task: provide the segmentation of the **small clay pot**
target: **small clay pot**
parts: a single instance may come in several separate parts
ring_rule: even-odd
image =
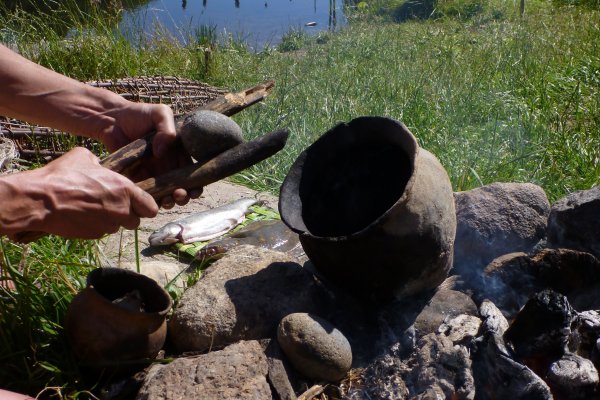
[[[420,147],[411,132],[400,122],[385,117],[362,117],[338,125],[326,133],[299,155],[282,184],[279,202],[279,208],[282,219],[291,229],[299,234],[304,251],[319,271],[333,283],[362,298],[380,302],[406,297],[435,288],[445,279],[451,266],[456,225],[453,193],[448,175],[435,156]]]
[[[99,268],[92,271],[87,278],[87,287],[74,298],[68,309],[66,320],[66,330],[69,342],[76,357],[85,365],[101,367],[118,365],[123,362],[155,358],[162,347],[166,337],[166,316],[172,305],[172,301],[168,293],[152,279],[132,271],[118,268]]]

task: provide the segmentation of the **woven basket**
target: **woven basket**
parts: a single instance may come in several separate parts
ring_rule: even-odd
[[[175,116],[178,117],[203,105],[226,93],[223,89],[210,86],[202,82],[167,76],[143,76],[110,80],[85,82],[89,85],[106,89],[116,93],[131,101],[156,104],[165,104],[171,107]],[[0,136],[13,140],[21,160],[43,163],[56,158],[75,146],[84,146],[98,155],[102,154],[103,146],[92,139],[70,135],[62,131],[42,126],[32,125],[25,122],[4,117],[0,117]]]

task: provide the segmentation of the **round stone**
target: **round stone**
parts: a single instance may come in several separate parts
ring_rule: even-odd
[[[350,369],[352,364],[352,353],[350,344],[345,336],[329,322],[313,314],[303,313],[293,313],[282,319],[278,327],[277,337],[279,344],[293,366],[303,375],[314,380],[323,380],[331,382],[336,382],[342,379]]]
[[[186,151],[199,163],[203,163],[213,158],[219,154],[243,142],[243,138],[242,131],[238,124],[230,118],[218,112],[206,110],[200,110],[186,117],[179,132],[180,137]]]

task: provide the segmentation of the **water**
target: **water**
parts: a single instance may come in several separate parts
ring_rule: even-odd
[[[146,34],[152,32],[157,22],[182,42],[198,27],[202,25],[214,27],[218,36],[230,35],[236,39],[241,39],[251,47],[258,50],[268,46],[276,45],[290,29],[301,30],[309,34],[315,34],[321,31],[334,30],[347,23],[343,10],[343,0],[182,0],[154,0],[144,4],[127,8],[123,14],[122,27],[133,26],[141,27]]]

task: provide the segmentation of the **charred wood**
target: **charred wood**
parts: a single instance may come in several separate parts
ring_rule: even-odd
[[[576,314],[565,296],[551,290],[544,290],[530,299],[516,317],[504,335],[504,339],[511,343],[517,356],[528,366],[543,376],[549,364],[558,359],[565,353],[570,333],[571,322]]]

